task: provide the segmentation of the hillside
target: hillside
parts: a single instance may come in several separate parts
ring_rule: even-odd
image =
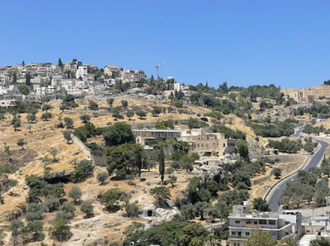
[[[199,112],[198,107],[188,109],[177,109],[172,113],[160,113],[158,117],[152,117],[150,113],[144,119],[134,116],[130,122],[127,117],[115,121],[107,109],[101,109],[109,106],[104,102],[99,102],[100,110],[96,111],[97,117],[94,111],[84,109],[84,105],[88,105],[87,101],[79,101],[80,107],[74,110],[59,111],[60,102],[52,101],[48,104],[55,108],[49,111],[53,117],[45,121],[39,119],[44,112],[40,111],[36,114],[37,120],[36,124],[27,124],[26,113],[21,114],[22,125],[16,132],[10,124],[12,117],[8,114],[6,120],[1,122],[0,137],[1,148],[0,157],[3,164],[10,163],[9,159],[16,164],[17,172],[7,175],[10,180],[17,180],[17,184],[7,192],[3,194],[4,204],[0,205],[1,209],[0,216],[2,228],[6,228],[9,224],[7,220],[16,214],[22,213],[18,205],[24,203],[29,191],[25,182],[25,176],[33,174],[38,175],[43,175],[45,165],[41,158],[47,156],[51,158],[49,151],[53,146],[58,150],[57,161],[47,164],[51,174],[69,175],[74,169],[73,163],[87,157],[76,144],[67,144],[62,134],[65,129],[54,126],[66,117],[73,118],[75,129],[83,124],[80,119],[81,115],[86,114],[91,115],[91,121],[96,127],[122,121],[130,123],[153,122],[160,120],[175,119],[173,120],[187,119]],[[67,183],[63,184],[67,195],[73,186],[78,186],[82,191],[81,201],[92,201],[94,208],[94,217],[86,218],[79,208],[79,203],[75,205],[76,209],[75,216],[71,223],[73,236],[62,245],[88,245],[93,242],[106,240],[103,235],[107,235],[109,242],[120,242],[123,230],[133,221],[138,221],[140,219],[123,217],[124,211],[113,213],[107,212],[101,204],[95,200],[98,195],[111,188],[118,188],[124,192],[129,192],[133,194],[131,200],[138,202],[140,208],[152,204],[153,198],[149,195],[149,190],[157,185],[160,179],[158,172],[144,170],[142,174],[144,181],[134,180],[132,186],[125,181],[117,181],[113,180],[107,181],[105,185],[100,185],[96,179],[97,173],[107,171],[102,167],[96,167],[92,176],[85,181],[77,184]],[[185,172],[174,172],[178,179],[174,188],[169,187],[171,191],[171,197],[174,201],[177,196],[182,196],[182,191],[186,190],[187,180],[191,175]],[[128,109],[151,111],[153,106],[162,107],[169,107],[167,105],[128,99]],[[44,242],[49,243],[53,242],[46,233],[51,225],[49,223],[54,217],[54,213],[45,213],[45,225],[43,229],[46,235]],[[27,143],[23,151],[17,144],[17,140],[22,137]],[[6,145],[13,152],[10,157],[3,151]],[[120,106],[123,98],[114,101],[114,107]],[[66,195],[61,199],[72,200]],[[32,125],[30,134],[27,125]],[[142,220],[145,224],[148,220]]]

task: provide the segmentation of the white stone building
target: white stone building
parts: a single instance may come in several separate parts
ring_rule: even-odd
[[[247,238],[257,231],[259,230],[266,231],[270,233],[274,240],[281,240],[283,237],[294,234],[302,235],[301,218],[301,213],[298,211],[282,211],[281,213],[277,212],[254,212],[250,211],[250,207],[248,202],[244,202],[244,205],[237,205],[233,206],[233,212],[229,216],[229,237],[226,245],[233,246],[242,246],[246,244]]]
[[[9,77],[4,74],[0,74],[0,86],[5,86],[9,85],[9,81],[10,81]]]
[[[82,78],[83,80],[87,78],[88,74],[87,70],[87,66],[79,66],[76,72],[76,79],[78,79]]]

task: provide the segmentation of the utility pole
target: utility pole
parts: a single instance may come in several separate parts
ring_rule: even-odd
[[[159,80],[159,66],[160,66],[165,63],[165,61],[161,63],[155,66],[155,67],[157,70],[157,80]]]

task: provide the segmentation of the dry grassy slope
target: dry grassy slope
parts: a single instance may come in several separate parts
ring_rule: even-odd
[[[322,125],[326,128],[324,129],[329,129],[330,127],[330,118],[326,120],[325,121],[314,124],[315,127],[320,127]]]
[[[255,141],[256,135],[251,127],[247,126],[246,125],[243,119],[240,118],[235,115],[231,114],[232,115],[229,115],[228,119],[230,119],[232,123],[230,125],[227,120],[227,122],[225,126],[231,129],[235,130],[239,130],[245,133],[246,133],[246,140],[249,141]],[[268,141],[264,138],[260,136],[259,137],[259,143],[260,145],[264,145],[268,143]]]
[[[212,110],[207,108],[197,106],[189,104],[185,104],[183,105],[194,112],[202,114],[212,112]]]
[[[36,151],[38,156],[34,160],[27,163],[20,171],[10,175],[9,178],[18,180],[18,185],[10,190],[20,196],[14,197],[4,194],[5,204],[0,205],[0,217],[2,225],[9,224],[4,221],[4,217],[16,209],[17,205],[24,202],[28,191],[23,189],[25,182],[25,175],[35,174],[39,175],[43,173],[44,167],[40,159],[46,155],[51,157],[48,151],[51,147],[55,147],[60,150],[58,155],[59,161],[48,166],[52,168],[52,172],[56,172],[64,170],[70,171],[74,169],[70,163],[74,159],[81,159],[86,158],[82,152],[77,155],[71,155],[70,152],[75,152],[80,149],[74,144],[67,144],[62,135],[63,129],[55,128],[54,125],[59,123],[59,118],[69,117],[73,119],[75,128],[82,125],[79,118],[83,114],[93,115],[94,112],[101,113],[102,110],[98,111],[81,110],[82,105],[88,105],[88,101],[80,101],[80,107],[75,110],[71,110],[63,112],[59,110],[60,101],[52,101],[48,103],[55,108],[49,111],[52,113],[53,117],[47,121],[42,121],[40,118],[43,112],[37,112],[38,124],[32,124],[32,133],[29,133],[26,122],[26,114],[21,114],[22,126],[19,131],[14,131],[10,123],[11,117],[1,123],[0,130],[0,147],[3,148],[5,142],[12,150],[21,148],[16,143],[19,138],[24,138],[28,143],[27,147]],[[77,215],[73,221],[73,236],[69,242],[62,245],[82,245],[82,240],[72,241],[74,239],[82,239],[87,238],[88,234],[92,234],[96,237],[92,241],[98,238],[102,239],[104,235],[109,235],[109,241],[118,240],[122,237],[122,232],[126,226],[130,224],[131,219],[123,218],[121,213],[111,214],[103,211],[99,203],[94,201],[96,219],[100,219],[99,227],[95,227],[95,232],[91,233],[91,228],[83,227],[84,224],[94,219],[84,219],[77,206]],[[150,188],[154,187],[153,182],[159,180],[158,175],[147,177],[146,182],[136,182],[136,186],[129,186],[124,182],[116,181],[112,181],[103,186],[99,186],[95,178],[91,178],[85,182],[79,184],[83,191],[83,200],[93,200],[99,192],[112,188],[119,188],[125,190],[135,190],[136,192],[131,201],[138,200],[140,204],[152,200],[148,192]],[[191,114],[165,114],[161,113],[158,117],[153,117],[149,114],[143,121],[134,116],[135,122],[143,122],[170,119],[182,119],[191,117]],[[182,173],[178,173],[178,183],[175,188],[171,188],[172,198],[174,199],[181,194],[186,187],[186,179],[191,176]],[[109,112],[104,116],[100,116],[96,118],[92,117],[91,122],[97,126],[103,126],[110,122],[115,123]],[[128,99],[129,107],[132,105],[137,106],[150,107],[155,106],[168,107],[168,105],[157,104],[150,102]],[[113,224],[124,219],[126,221],[122,224],[111,228],[103,228],[103,223]],[[193,112],[206,112],[210,110],[197,107],[188,108]],[[46,215],[45,232],[50,224],[46,223],[54,216],[51,214]],[[121,99],[116,98],[113,106],[121,106]],[[72,184],[66,184],[65,188],[67,192],[71,189]],[[101,107],[109,107],[105,102],[98,105]],[[96,168],[94,174],[100,171],[100,168]],[[51,243],[53,241],[46,239],[47,243]],[[150,186],[146,185],[148,181],[152,184]],[[128,121],[126,117],[121,121]]]
[[[113,107],[122,106],[121,100],[128,100],[128,106],[127,110],[138,107],[146,110],[150,112],[154,106],[163,107],[169,108],[169,105],[159,103],[151,102],[141,99],[133,99],[130,97],[123,97],[119,98],[115,98],[113,105]],[[149,112],[146,117],[142,119],[135,115],[135,116],[131,118],[134,123],[153,121],[161,120],[174,119],[172,120],[187,119],[193,116],[189,114],[166,113],[166,114],[161,113],[158,117],[153,117]],[[90,121],[96,126],[105,126],[109,122],[113,123],[122,121],[129,122],[128,116],[124,115],[124,119],[119,119],[118,121],[114,121],[114,119],[111,115],[107,110],[103,110],[99,113],[107,113],[107,116],[101,116],[94,118]],[[104,101],[99,102],[95,99],[90,99],[78,102],[82,105],[88,105],[88,100],[92,100],[98,103],[100,108],[101,107],[107,108],[108,104]],[[91,111],[89,110],[85,111],[81,110],[81,114],[88,114],[92,116],[94,112],[97,113],[100,111]],[[200,109],[198,108],[195,110],[191,107],[192,112],[199,112]],[[82,123],[79,124],[82,125]]]
[[[282,169],[282,177],[283,177],[293,172],[299,168],[304,162],[307,157],[308,156],[301,155],[297,155],[284,161],[282,161],[273,165],[267,165],[266,168],[266,172],[264,175],[258,174],[250,180],[254,181],[262,179],[271,175],[268,180],[256,185],[253,185],[249,191],[250,195],[249,201],[250,200],[251,201],[255,198],[259,197],[263,197],[267,191],[263,188],[266,186],[270,187],[272,185],[277,181],[278,181],[271,173],[273,169],[273,168],[278,167]]]

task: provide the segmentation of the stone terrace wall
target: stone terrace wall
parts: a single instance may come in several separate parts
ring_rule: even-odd
[[[264,177],[260,178],[252,179],[251,181],[252,185],[257,185],[266,181],[273,175],[272,172],[270,174]]]
[[[91,149],[90,149],[77,137],[72,134],[71,136],[72,138],[73,143],[75,144],[82,149],[83,153],[89,158],[91,158],[92,154],[91,153]]]
[[[132,129],[137,129],[145,127],[154,127],[154,125],[158,122],[156,121],[150,121],[146,122],[141,122],[137,123],[131,122],[126,122],[131,125]],[[188,121],[188,119],[185,119],[181,120],[173,120],[178,122],[181,123],[187,123]]]
[[[282,162],[286,163],[289,162],[296,162],[298,158],[299,159],[301,160],[301,165],[302,165],[307,157],[306,155],[277,155],[273,156],[266,156],[273,160],[277,158]],[[256,178],[251,180],[252,184],[253,185],[257,185],[266,181],[273,175],[271,172],[270,174],[264,177],[260,178]]]
[[[72,137],[73,143],[75,144],[82,149],[83,153],[89,158],[91,159],[92,163],[96,166],[106,166],[106,158],[104,155],[102,156],[93,155],[92,152],[92,150],[85,145],[80,139],[73,135],[71,135]]]

